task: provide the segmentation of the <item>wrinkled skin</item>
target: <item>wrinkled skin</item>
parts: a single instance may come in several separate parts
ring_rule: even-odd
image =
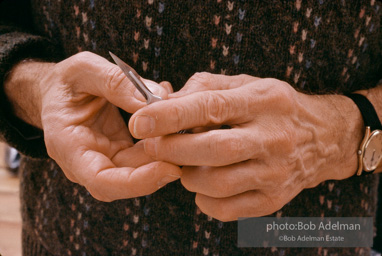
[[[155,159],[165,161],[184,166],[181,181],[185,188],[196,193],[196,203],[204,213],[223,221],[231,221],[241,217],[263,216],[275,212],[291,200],[304,189],[314,187],[324,180],[333,179],[344,179],[354,175],[357,165],[356,151],[362,137],[362,123],[355,106],[348,98],[338,95],[314,96],[297,92],[287,83],[274,79],[262,79],[246,75],[232,76],[214,75],[207,73],[198,73],[191,78],[180,92],[170,96],[169,100],[145,107],[137,111],[130,120],[129,127],[134,137],[145,138],[145,152]],[[173,133],[183,129],[188,129],[194,133],[180,135]],[[223,125],[229,125],[232,129],[217,129]]]
[[[143,142],[134,144],[130,133],[121,116],[117,107],[131,113],[146,105],[143,98],[118,67],[105,59],[95,54],[87,52],[82,52],[60,62],[56,64],[50,63],[29,62],[20,64],[13,70],[9,80],[6,85],[6,93],[14,104],[16,114],[33,125],[43,129],[47,150],[50,157],[55,160],[70,180],[85,186],[92,196],[101,201],[109,201],[146,195],[154,192],[166,184],[179,178],[181,173],[179,167],[169,163],[154,160],[144,152]],[[153,91],[164,98],[171,92],[171,86],[166,82],[159,84],[146,80]],[[29,89],[30,93],[26,95],[19,94],[24,89]]]

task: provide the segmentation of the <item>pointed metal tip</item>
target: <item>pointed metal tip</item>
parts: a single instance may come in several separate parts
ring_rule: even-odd
[[[111,52],[109,51],[110,56],[112,57],[114,61],[133,84],[144,97],[147,101],[148,104],[153,103],[151,102],[162,100],[162,98],[153,94],[141,80],[140,77],[134,69],[132,68],[118,57]]]
[[[110,50],[109,53],[112,57],[116,57],[116,55],[114,55]]]
[[[116,63],[117,65],[119,63],[120,59],[114,54],[110,51],[109,52],[110,55]]]

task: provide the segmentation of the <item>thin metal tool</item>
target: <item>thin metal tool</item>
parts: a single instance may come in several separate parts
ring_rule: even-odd
[[[146,103],[149,104],[162,100],[163,99],[159,96],[154,95],[149,89],[142,81],[136,71],[131,67],[115,55],[109,51],[109,53],[115,62],[134,85],[137,89],[144,97],[146,99]]]
[[[144,97],[146,99],[146,103],[149,104],[159,101],[163,100],[160,96],[154,95],[149,89],[143,82],[137,72],[131,67],[115,55],[109,51],[109,53],[115,62],[124,73],[127,77],[134,85],[137,89]],[[178,134],[182,134],[186,133],[186,130],[182,130],[177,132]]]

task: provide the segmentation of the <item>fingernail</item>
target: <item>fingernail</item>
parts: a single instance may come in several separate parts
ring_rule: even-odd
[[[153,118],[149,116],[141,115],[140,115],[135,118],[134,127],[134,134],[140,138],[142,138],[150,134],[151,134],[155,127],[155,122]]]
[[[168,175],[164,177],[159,181],[158,180],[157,186],[158,184],[158,188],[160,188],[171,182],[172,182],[180,178],[180,176],[171,174]]]

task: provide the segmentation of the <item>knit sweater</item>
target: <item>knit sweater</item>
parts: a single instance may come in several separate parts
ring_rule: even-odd
[[[195,72],[202,71],[231,75],[243,73],[260,77],[273,77],[286,81],[298,90],[308,93],[342,93],[376,86],[382,75],[381,34],[381,1],[315,0],[273,1],[219,0],[191,1],[159,0],[102,1],[97,0],[18,0],[4,0],[0,5],[0,82],[14,64],[25,58],[35,58],[58,61],[81,51],[90,51],[109,59],[108,51],[112,51],[136,69],[141,76],[156,81],[169,80],[177,91]],[[148,196],[105,203],[92,198],[85,188],[67,180],[57,164],[47,156],[42,132],[17,119],[1,89],[0,130],[2,139],[14,146],[24,155],[21,165],[21,195],[23,226],[23,250],[26,255],[279,255],[368,255],[370,248],[237,248],[237,222],[223,223],[203,214],[195,205],[193,193],[189,192],[177,181]],[[373,175],[362,177],[354,177],[341,181],[326,181],[314,188],[305,190],[275,214],[279,216],[303,216],[366,217],[375,215],[377,178]]]

